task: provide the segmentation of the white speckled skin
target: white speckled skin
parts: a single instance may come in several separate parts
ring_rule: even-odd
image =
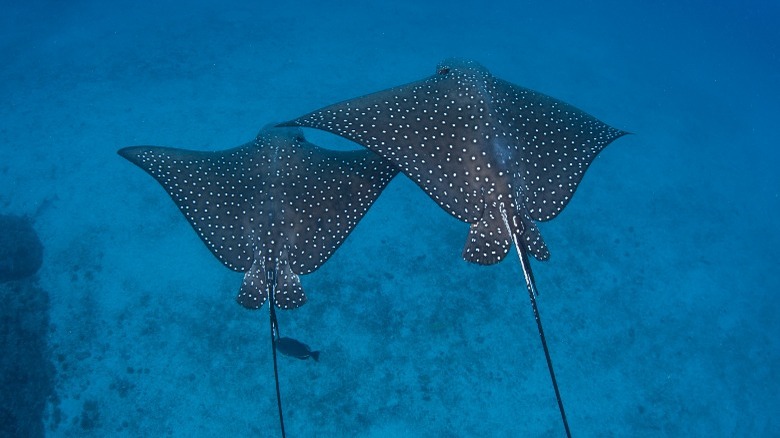
[[[472,225],[462,256],[468,261],[483,264],[497,263],[507,255],[513,237],[539,260],[549,259],[549,252],[534,222],[551,220],[567,205],[591,162],[602,149],[625,133],[562,101],[493,77],[487,69],[473,61],[450,59],[438,64],[436,74],[423,80],[328,106],[281,125],[317,128],[334,133],[363,145],[394,163],[444,209],[457,218]],[[503,221],[501,210],[503,204],[510,217]]]
[[[119,153],[154,177],[168,193],[197,233],[215,256],[228,268],[246,273],[237,299],[243,306],[254,309],[262,307],[273,287],[276,306],[284,309],[299,308],[306,300],[298,275],[312,272],[325,263],[351,232],[398,170],[384,159],[369,151],[340,152],[323,149],[306,141],[299,129],[270,128],[261,131],[253,141],[237,148],[215,152],[202,152],[151,146],[138,146],[121,149]],[[275,285],[266,284],[267,278],[275,279]]]

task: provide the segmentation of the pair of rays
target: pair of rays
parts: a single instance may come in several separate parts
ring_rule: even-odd
[[[389,183],[400,171],[413,180],[444,210],[471,226],[462,255],[467,262],[488,265],[503,260],[513,245],[518,254],[566,434],[570,432],[536,303],[537,292],[528,256],[547,261],[550,253],[535,223],[555,218],[569,202],[597,153],[625,133],[566,103],[495,77],[485,68],[474,61],[449,59],[439,64],[433,77],[328,106],[298,118],[261,131],[254,140],[236,148],[217,152],[202,152],[151,146],[122,148],[118,153],[151,175],[162,185],[211,252],[228,268],[245,273],[237,299],[245,308],[258,309],[270,300],[270,318],[277,397],[282,437],[284,430],[275,346],[280,334],[274,308],[295,309],[307,301],[299,276],[314,272],[333,255]],[[324,149],[306,141],[300,128],[315,128],[336,134],[366,147],[362,150],[345,152]]]

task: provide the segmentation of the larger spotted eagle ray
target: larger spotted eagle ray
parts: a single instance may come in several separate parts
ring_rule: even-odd
[[[279,125],[318,128],[357,142],[393,162],[447,212],[470,225],[469,235],[462,255],[469,262],[488,265],[502,261],[513,244],[518,254],[566,434],[571,435],[536,302],[537,291],[527,253],[542,261],[549,259],[549,251],[534,222],[552,220],[568,204],[589,165],[601,150],[625,133],[564,102],[495,77],[484,67],[474,61],[450,59],[439,64],[434,75],[419,81],[331,105]]]
[[[229,269],[246,273],[236,300],[247,309],[258,309],[269,300],[271,334],[277,401],[282,436],[285,436],[276,354],[279,329],[274,308],[293,309],[301,306],[307,301],[298,276],[311,273],[324,264],[344,241],[398,171],[394,166],[370,151],[334,151],[321,148],[306,141],[298,128],[266,128],[252,141],[236,148],[217,152],[206,152],[151,146],[124,147],[118,153],[147,172],[160,183],[213,254]]]

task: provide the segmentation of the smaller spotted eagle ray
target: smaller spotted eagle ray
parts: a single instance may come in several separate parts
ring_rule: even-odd
[[[570,433],[536,303],[536,288],[527,253],[542,261],[549,259],[549,251],[535,223],[555,218],[570,201],[586,170],[600,151],[625,133],[564,102],[495,77],[485,68],[474,61],[449,59],[438,65],[434,75],[426,79],[331,105],[279,125],[318,128],[357,142],[393,162],[447,212],[470,225],[469,235],[462,255],[469,262],[488,265],[502,261],[513,244],[518,252],[566,434]]]
[[[124,147],[118,153],[147,172],[161,184],[210,251],[228,268],[245,274],[237,299],[246,308],[257,309],[270,300],[271,336],[277,397],[282,436],[285,436],[278,377],[275,342],[279,334],[274,308],[293,309],[301,306],[307,301],[298,276],[311,273],[324,264],[344,241],[398,171],[393,165],[368,150],[346,151],[327,150],[308,142],[298,128],[266,128],[252,141],[236,148],[214,152],[205,152],[153,146]]]

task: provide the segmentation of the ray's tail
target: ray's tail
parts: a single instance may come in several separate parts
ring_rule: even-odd
[[[516,235],[510,226],[506,211],[503,203],[500,203],[499,209],[508,233],[511,237],[514,245],[519,257],[526,285],[538,330],[545,357],[563,424],[567,437],[571,438],[571,434],[566,416],[562,399],[555,375],[552,361],[547,344],[538,307],[536,302],[536,298],[538,294],[530,264],[529,258],[526,250],[518,244],[518,240]]]
[[[278,411],[282,438],[286,438],[279,382],[277,359],[277,355],[276,340],[280,337],[278,323],[275,311],[275,296],[276,274],[275,269],[267,271],[267,278],[270,292],[268,302],[270,310],[270,327],[274,372]]]

